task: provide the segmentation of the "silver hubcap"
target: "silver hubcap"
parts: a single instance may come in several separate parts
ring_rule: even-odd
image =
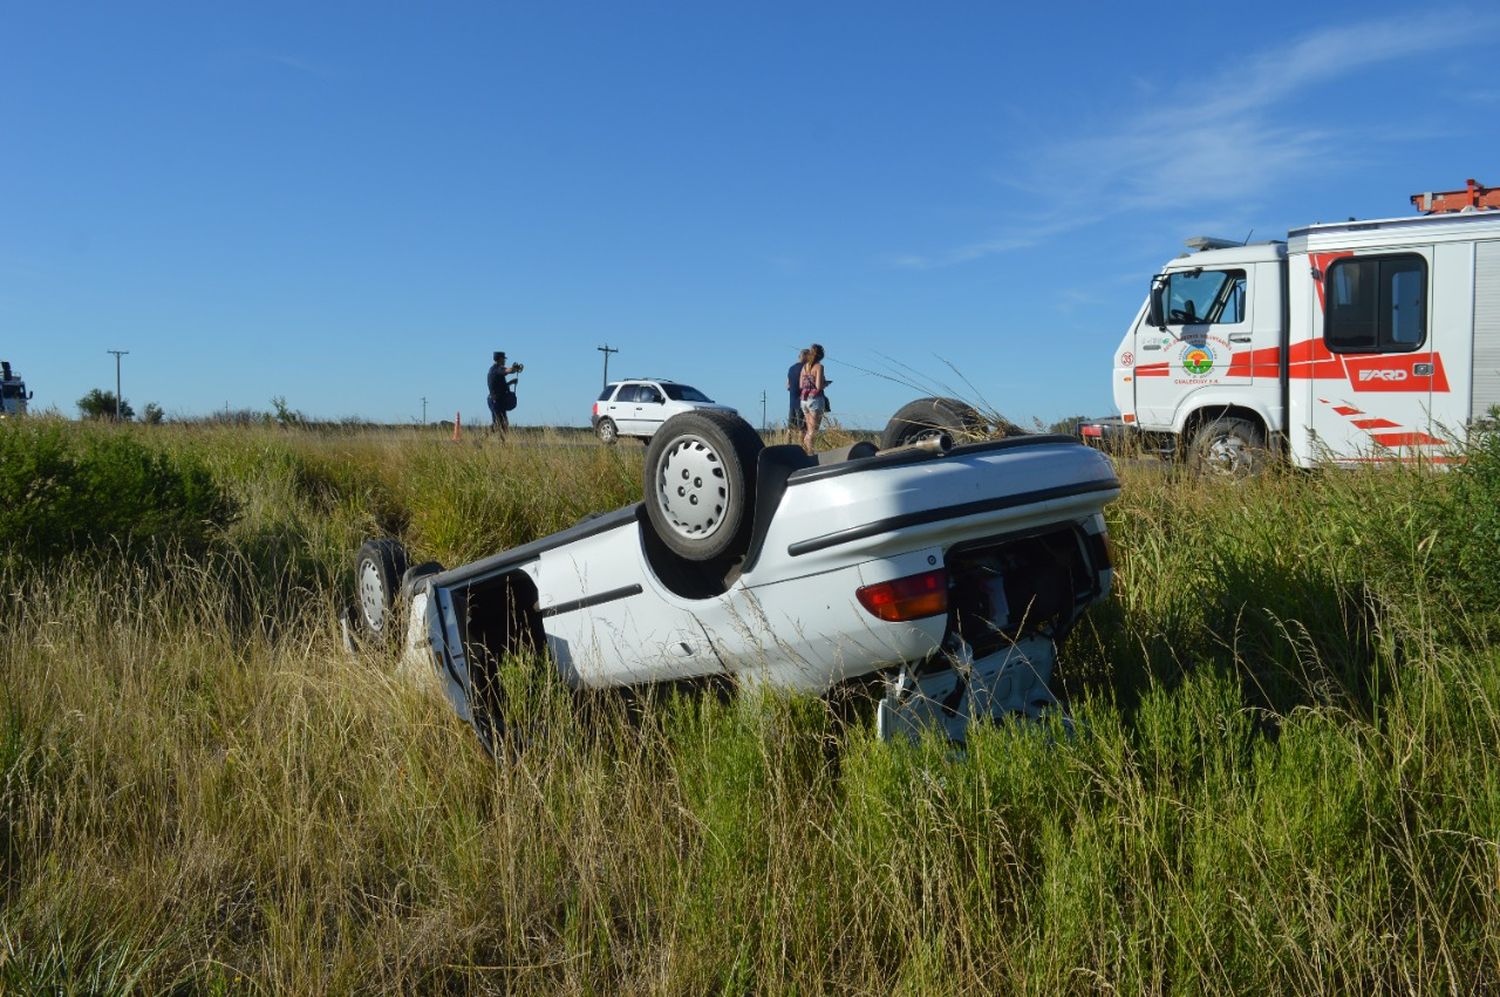
[[[358,582],[361,609],[370,631],[378,633],[382,631],[386,613],[384,585],[377,565],[368,559],[360,563]]]
[[[1249,444],[1239,436],[1230,434],[1216,437],[1211,441],[1207,451],[1205,464],[1211,469],[1222,475],[1229,476],[1238,476],[1246,474],[1252,469],[1253,457]]]
[[[658,463],[656,478],[658,500],[666,521],[677,534],[685,538],[703,539],[712,535],[721,527],[732,496],[720,457],[706,441],[696,436],[683,436],[675,441],[662,455]]]

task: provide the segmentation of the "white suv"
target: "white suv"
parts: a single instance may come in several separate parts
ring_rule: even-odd
[[[717,403],[691,386],[664,379],[629,379],[607,384],[592,407],[591,426],[602,441],[609,444],[621,437],[634,437],[648,441],[668,418],[681,412],[708,410],[737,414],[734,408]]]

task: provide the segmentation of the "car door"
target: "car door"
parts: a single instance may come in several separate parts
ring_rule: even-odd
[[[642,436],[652,436],[661,426],[665,419],[666,397],[659,388],[650,384],[640,384],[637,389],[637,401],[634,407],[633,417],[639,427],[638,434]]]
[[[637,384],[627,382],[620,385],[613,398],[606,407],[606,413],[614,422],[620,435],[638,435],[639,431],[636,421],[636,400]]]
[[[632,388],[627,384],[615,384],[610,394],[598,404],[598,417],[605,418],[615,424],[615,431],[621,433],[625,433],[625,419],[628,411],[622,398]]]

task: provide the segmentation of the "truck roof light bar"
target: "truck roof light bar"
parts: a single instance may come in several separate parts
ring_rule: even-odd
[[[1195,236],[1186,240],[1185,244],[1190,250],[1199,251],[1232,248],[1236,248],[1246,244],[1242,241],[1205,236]]]

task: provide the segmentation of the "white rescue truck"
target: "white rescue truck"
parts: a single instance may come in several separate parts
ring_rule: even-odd
[[[1301,467],[1394,459],[1444,462],[1500,401],[1500,202],[1500,189],[1487,189],[1470,180],[1465,190],[1412,196],[1424,216],[1314,225],[1292,230],[1284,240],[1249,245],[1201,237],[1187,241],[1191,251],[1171,261],[1153,279],[1149,295],[1114,354],[1113,392],[1122,417],[1148,449],[1185,457],[1201,469],[1228,474],[1253,473],[1274,455]]]

